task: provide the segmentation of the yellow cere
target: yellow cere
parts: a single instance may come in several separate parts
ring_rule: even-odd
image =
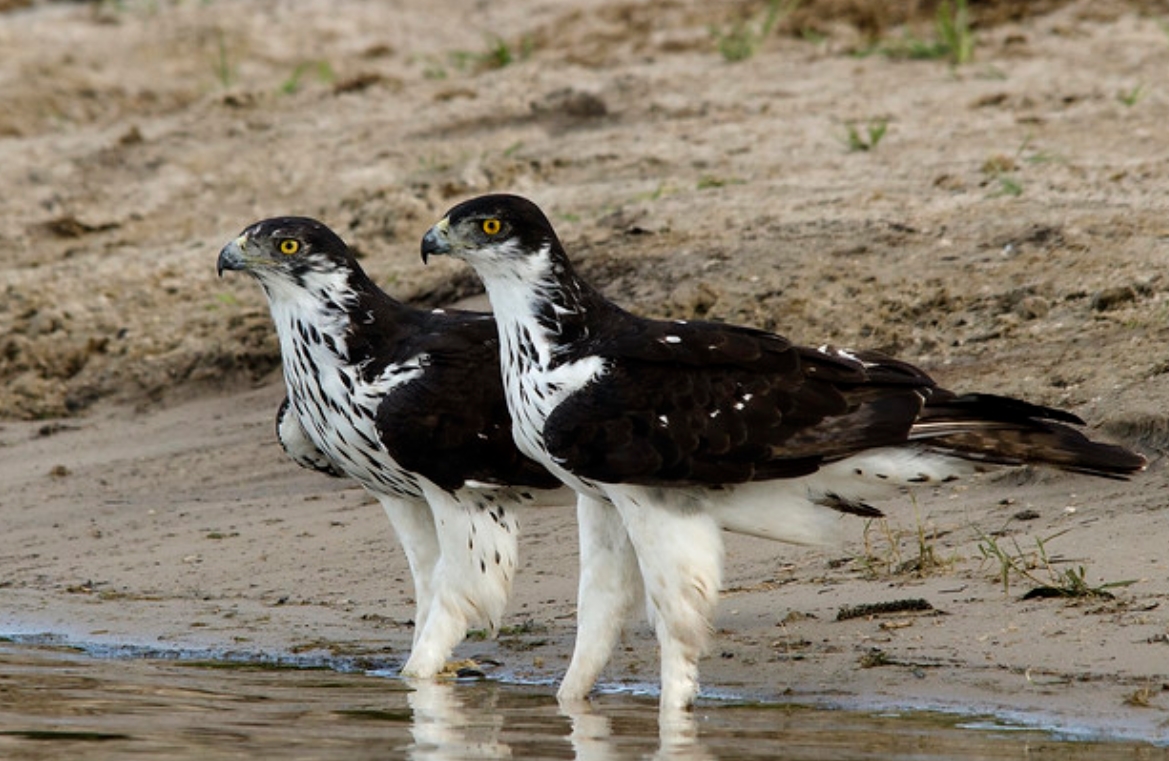
[[[279,249],[282,254],[289,255],[294,255],[300,250],[300,243],[293,239],[285,239],[279,242]]]
[[[501,222],[497,219],[492,218],[482,221],[482,227],[485,234],[492,235],[498,233],[501,227]]]

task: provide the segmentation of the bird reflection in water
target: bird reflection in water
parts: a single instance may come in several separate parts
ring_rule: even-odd
[[[556,706],[553,700],[530,701],[530,709],[519,713],[495,684],[469,684],[454,681],[406,680],[411,691],[406,696],[412,715],[410,730],[413,740],[407,749],[407,757],[413,761],[453,761],[457,759],[491,759],[527,757],[529,751],[540,749],[547,753],[553,736],[562,737],[571,747],[574,759],[578,761],[605,761],[634,756],[646,757],[645,741],[658,717],[653,707],[637,704],[628,710],[616,710],[624,735],[614,735],[612,716],[600,712],[585,700]],[[658,727],[660,746],[648,757],[662,761],[707,761],[715,757],[700,743],[693,714],[687,714]]]

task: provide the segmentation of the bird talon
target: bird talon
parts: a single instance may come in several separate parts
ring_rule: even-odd
[[[472,659],[461,659],[463,660],[450,661],[446,662],[441,670],[435,675],[439,678],[468,679],[485,677],[485,673],[477,662]]]

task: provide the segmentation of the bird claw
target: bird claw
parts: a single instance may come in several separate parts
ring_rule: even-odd
[[[441,670],[435,675],[439,678],[468,679],[480,679],[486,676],[479,663],[471,659],[462,659],[464,660],[450,661],[446,662]]]

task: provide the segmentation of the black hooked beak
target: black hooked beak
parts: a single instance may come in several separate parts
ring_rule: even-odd
[[[448,255],[451,251],[451,246],[448,239],[449,229],[449,219],[444,218],[429,229],[423,237],[421,245],[421,255],[423,262],[427,263],[430,255]]]
[[[226,270],[243,270],[247,268],[247,264],[244,255],[243,246],[245,242],[245,238],[241,235],[223,247],[220,252],[217,261],[217,275],[222,278],[222,273]]]

